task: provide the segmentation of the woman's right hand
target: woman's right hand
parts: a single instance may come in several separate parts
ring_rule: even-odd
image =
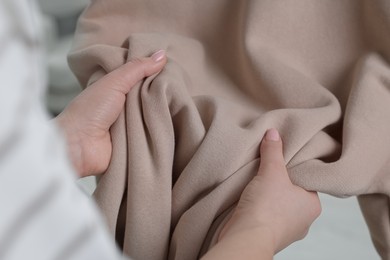
[[[305,237],[311,225],[321,212],[320,202],[316,192],[309,192],[293,184],[288,175],[284,159],[281,139],[276,129],[269,129],[263,139],[260,147],[261,161],[259,170],[257,174],[244,190],[236,208],[231,217],[222,230],[219,236],[219,240],[215,247],[210,252],[211,259],[239,259],[251,259],[271,259],[274,254],[296,241]]]

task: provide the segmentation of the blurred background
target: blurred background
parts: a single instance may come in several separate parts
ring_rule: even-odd
[[[44,16],[45,38],[45,45],[47,56],[47,64],[49,79],[49,85],[47,95],[47,106],[50,112],[55,115],[61,112],[68,102],[79,93],[81,89],[76,79],[71,72],[67,65],[66,56],[71,47],[74,32],[76,27],[77,19],[90,0],[68,0],[64,1],[58,0],[38,0]]]
[[[312,227],[309,234],[303,241],[299,241],[277,255],[275,260],[317,260],[340,259],[371,260],[380,259],[374,249],[365,223],[360,211],[356,198],[340,199],[334,198],[320,193],[323,210],[322,214]],[[77,19],[90,0],[38,0],[44,16],[45,36],[45,46],[47,54],[47,68],[49,77],[47,99],[48,110],[54,115],[60,113],[67,103],[81,91],[80,87],[76,79],[72,74],[67,65],[66,56],[70,49]],[[95,179],[87,178],[79,181],[81,188],[91,195],[95,187]]]

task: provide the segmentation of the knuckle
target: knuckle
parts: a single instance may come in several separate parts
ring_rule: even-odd
[[[136,66],[142,65],[144,63],[144,59],[140,58],[136,57],[138,58],[135,58],[131,59],[130,63]]]
[[[133,74],[135,74],[136,77],[141,78],[145,77],[146,73],[145,62],[145,60],[141,58],[135,58],[130,61],[130,62],[132,66],[132,70]]]
[[[125,89],[128,83],[126,79],[123,77],[113,77],[111,80],[111,84],[108,85],[108,88],[114,90],[114,91],[118,91],[123,92],[123,89]]]

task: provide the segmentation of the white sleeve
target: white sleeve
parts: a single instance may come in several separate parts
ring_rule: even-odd
[[[0,7],[0,259],[116,259],[122,259],[121,255],[110,238],[94,204],[75,184],[76,179],[67,159],[64,144],[55,127],[51,124],[43,106],[44,81],[40,50],[40,43],[36,24],[38,16],[34,15],[35,6],[33,2],[28,0],[0,0]]]

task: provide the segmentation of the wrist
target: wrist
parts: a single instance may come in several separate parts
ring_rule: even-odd
[[[257,242],[253,246],[259,247],[259,241],[261,241],[262,247],[266,248],[274,253],[276,253],[276,252],[278,248],[278,244],[276,240],[276,236],[274,230],[268,226],[266,225],[260,224],[255,226],[254,225],[243,228],[240,230],[232,230],[232,232],[226,233],[218,242],[228,238],[234,237],[235,239],[242,238],[246,237],[252,239]]]
[[[249,212],[237,212],[236,210],[233,214],[220,232],[218,240],[219,241],[229,236],[234,236],[241,233],[245,233],[250,236],[254,236],[263,237],[265,234],[267,237],[267,243],[270,245],[267,245],[275,251],[279,250],[280,244],[278,233],[279,233],[276,227],[279,226],[272,219],[272,217],[267,214],[262,214],[260,215],[253,211]]]
[[[219,259],[273,259],[273,255],[275,254],[275,250],[272,232],[268,228],[264,227],[257,227],[259,228],[247,229],[239,231],[234,232],[230,232],[222,237],[217,243],[203,258],[204,260]]]

